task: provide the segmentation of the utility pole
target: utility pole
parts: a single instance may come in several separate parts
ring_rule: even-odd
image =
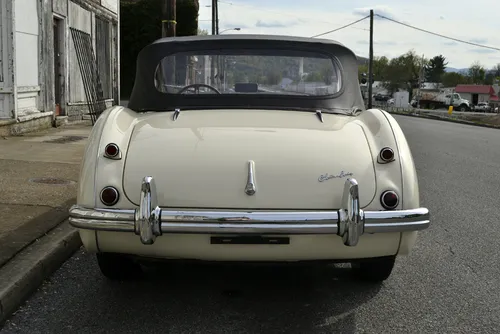
[[[208,56],[208,58],[210,62],[210,82],[207,84],[212,85],[213,85],[215,80],[214,74],[215,76],[214,56],[212,55],[210,56]],[[215,23],[215,13],[216,9],[215,8],[215,4],[216,0],[212,0],[212,35],[214,35],[216,34]]]
[[[216,0],[212,0],[212,31],[212,35],[216,35],[216,8],[217,2]]]
[[[212,0],[212,35],[217,35],[218,33],[218,15],[217,4],[217,0]],[[215,85],[216,63],[218,59],[217,59],[215,55],[213,55],[209,57],[211,65],[210,68],[210,76],[211,82],[208,84],[212,85]]]
[[[422,84],[425,83],[425,76],[424,59],[424,54],[422,55],[421,64],[421,70],[419,76],[417,92],[416,101],[417,99],[417,109],[420,109],[420,102],[422,95],[421,88],[422,90]]]
[[[163,0],[162,13],[162,37],[175,37],[176,33],[176,0]],[[164,80],[164,84],[170,83],[174,83],[176,78],[175,69],[175,57],[174,60],[165,66],[162,63],[161,69],[163,76]]]
[[[166,0],[163,4],[162,13],[162,37],[176,37],[176,0]]]
[[[215,28],[217,36],[219,33],[219,17],[218,4],[218,0],[214,0],[215,6],[215,22],[216,28]]]
[[[370,31],[369,52],[369,66],[368,87],[368,109],[372,109],[372,92],[373,70],[373,17],[374,15],[373,10],[370,10]]]
[[[225,74],[221,68],[221,57],[218,55],[216,55],[216,63],[217,71],[216,69],[217,75],[217,81],[219,85],[219,89],[220,89],[220,85],[222,82],[223,78]],[[214,0],[215,4],[215,26],[216,34],[219,35],[219,17],[218,4],[218,0]]]

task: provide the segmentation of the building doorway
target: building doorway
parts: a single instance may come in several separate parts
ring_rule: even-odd
[[[64,60],[65,58],[65,37],[64,20],[55,16],[53,19],[53,34],[54,56],[54,80],[55,116],[64,115],[65,111],[64,104],[65,106],[65,78],[64,74],[65,64]]]
[[[478,103],[478,94],[471,94],[472,96],[472,101],[471,101],[473,105],[477,105]]]

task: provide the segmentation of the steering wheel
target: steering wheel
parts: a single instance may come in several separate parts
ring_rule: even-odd
[[[195,89],[195,93],[198,94],[199,94],[199,89],[202,87],[208,88],[218,94],[221,94],[221,92],[216,88],[212,86],[205,84],[191,84],[182,88],[178,93],[179,94],[181,94],[188,90],[188,89],[193,88]]]

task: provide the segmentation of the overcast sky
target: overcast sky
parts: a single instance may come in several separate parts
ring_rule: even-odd
[[[500,48],[500,20],[498,16],[500,6],[497,0],[477,0],[460,5],[460,2],[449,0],[420,0],[416,1],[402,0],[387,0],[383,2],[363,0],[219,0],[219,19],[220,31],[230,28],[240,27],[241,31],[228,31],[224,33],[271,34],[303,36],[313,36],[342,26],[368,15],[370,7],[377,13],[414,26],[459,39]],[[500,62],[500,51],[479,48],[430,35],[377,17],[374,22],[374,55],[379,56],[396,57],[413,48],[417,53],[430,57],[441,54],[449,60],[448,67],[465,68],[476,60],[488,68]],[[368,57],[369,19],[355,25],[321,37],[336,40],[344,44],[361,56]],[[211,33],[211,4],[211,0],[200,0],[200,28],[206,29]]]

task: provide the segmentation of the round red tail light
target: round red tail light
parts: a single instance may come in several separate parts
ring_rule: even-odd
[[[100,198],[102,203],[108,206],[112,206],[116,204],[118,202],[119,198],[119,194],[116,188],[109,186],[102,189],[100,194]]]
[[[117,157],[119,153],[119,149],[117,145],[113,143],[109,143],[111,144],[106,145],[105,150],[105,155],[112,158]]]
[[[385,191],[381,196],[381,203],[384,208],[390,210],[394,209],[398,206],[399,202],[399,198],[396,192],[392,191]]]
[[[391,148],[387,147],[384,147],[380,152],[380,154],[379,154],[382,161],[387,162],[392,161],[394,158],[394,152]]]

